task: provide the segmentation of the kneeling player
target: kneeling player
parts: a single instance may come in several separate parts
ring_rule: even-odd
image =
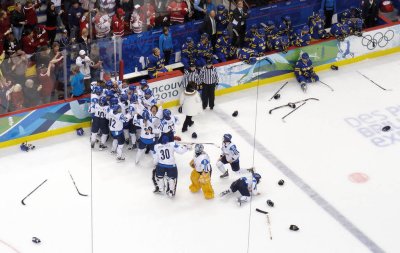
[[[319,77],[318,76],[313,69],[312,62],[309,57],[308,53],[303,53],[300,59],[296,63],[294,72],[297,80],[300,84],[303,91],[304,92],[306,92],[307,88],[307,83],[315,82],[319,81]]]
[[[257,190],[257,185],[260,183],[261,175],[257,173],[253,173],[252,176],[246,177],[242,177],[232,183],[229,189],[221,193],[221,196],[224,196],[230,193],[234,193],[238,191],[239,192],[241,196],[237,198],[237,203],[238,203],[240,207],[242,203],[248,202],[251,198],[251,196],[259,195],[260,194]]]
[[[195,144],[195,156],[189,165],[193,168],[191,175],[191,181],[192,183],[189,188],[191,192],[197,192],[202,189],[205,198],[210,199],[214,198],[214,191],[211,184],[211,174],[212,170],[210,162],[210,159],[208,155],[204,150],[204,146],[201,144]]]
[[[139,162],[140,158],[145,152],[146,148],[149,148],[149,150],[154,151],[155,139],[155,134],[159,132],[157,128],[154,125],[151,118],[150,114],[148,110],[144,110],[142,114],[142,118],[141,119],[137,119],[137,124],[140,128],[141,130],[140,132],[139,145],[135,160],[136,164]]]
[[[174,155],[175,152],[181,154],[185,153],[188,149],[186,146],[182,146],[175,143],[169,141],[167,136],[162,136],[159,144],[155,145],[153,152],[153,158],[156,165],[155,174],[153,171],[153,182],[154,180],[154,176],[156,177],[155,180],[156,188],[153,193],[164,193],[164,190],[168,196],[171,197],[175,196],[176,190],[177,181],[178,173]],[[165,185],[164,178],[166,181],[166,187]]]

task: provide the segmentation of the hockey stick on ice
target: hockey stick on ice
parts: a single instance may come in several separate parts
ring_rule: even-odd
[[[301,107],[306,104],[306,101],[304,101],[301,105],[297,107],[290,112],[284,116],[282,118],[283,122],[285,122],[285,118],[297,110]]]
[[[83,194],[79,191],[73,178],[69,170],[68,172],[76,189],[79,195],[84,196],[89,196],[87,194]]]
[[[260,209],[256,208],[256,211],[262,213],[266,215],[268,228],[270,240],[272,240],[271,224],[269,216],[269,213]]]
[[[296,104],[297,104],[311,100],[319,101],[319,99],[315,98],[306,98],[308,99],[301,100],[294,102],[290,102],[287,104],[279,106],[274,108],[269,111],[269,114],[272,114],[273,111],[284,107],[290,107],[294,109],[295,107],[296,109]]]
[[[207,145],[212,145],[218,148],[220,148],[220,146],[215,143],[207,142],[182,142],[180,141],[176,143],[179,143],[177,144],[190,145],[200,144]]]
[[[388,91],[392,91],[391,89],[387,89],[378,84],[363,74],[361,72],[357,71],[358,73],[371,82],[383,90]]]
[[[276,95],[288,84],[287,80],[276,92],[268,101],[271,101],[275,96]]]
[[[47,179],[45,180],[32,191],[24,198],[21,200],[21,203],[24,205],[26,205],[24,202],[26,198],[27,198],[33,193],[41,186],[46,182],[47,182]]]
[[[331,86],[319,80],[319,82],[325,85],[326,86],[333,92],[334,90]]]

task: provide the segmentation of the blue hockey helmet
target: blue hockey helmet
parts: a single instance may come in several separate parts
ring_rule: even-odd
[[[102,107],[103,106],[107,104],[107,98],[103,96],[101,98],[100,96],[99,103]]]
[[[203,35],[202,33],[200,38],[201,40],[208,39],[208,34],[207,33],[203,33]]]
[[[168,120],[171,119],[171,111],[168,109],[164,109],[163,112],[163,117]]]
[[[257,24],[252,24],[250,28],[250,29],[254,31],[258,29],[258,28]]]
[[[146,79],[141,79],[139,83],[141,86],[144,86],[148,84]]]
[[[82,128],[78,128],[77,130],[76,128],[76,132],[78,136],[83,136],[84,134],[84,130]]]
[[[98,95],[101,95],[103,91],[103,88],[99,86],[95,86],[94,89],[94,93]]]
[[[106,90],[105,94],[107,95],[105,96],[113,97],[115,93],[113,90]]]
[[[258,185],[259,181],[260,183],[261,175],[257,173],[256,173],[255,174],[254,172],[253,177],[256,181]]]
[[[259,28],[257,31],[257,32],[260,37],[264,37],[265,35],[265,30],[263,28]]]
[[[290,16],[287,15],[283,17],[283,20],[287,22],[291,22],[291,20]]]
[[[301,59],[306,60],[310,59],[309,58],[309,57],[308,53],[304,52],[301,56]]]
[[[115,105],[119,103],[119,102],[118,98],[114,97],[111,97],[110,99],[110,103],[111,105]]]
[[[148,110],[144,110],[142,114],[142,118],[145,120],[149,120],[150,118],[150,114]]]
[[[221,4],[220,3],[217,7],[217,11],[221,11],[225,10],[225,6]]]
[[[130,102],[133,103],[137,103],[138,101],[138,96],[136,94],[132,94],[130,98]]]
[[[257,58],[255,57],[250,57],[248,61],[248,62],[250,65],[254,65],[257,61]]]
[[[120,101],[123,102],[127,101],[128,99],[128,95],[124,93],[120,95]]]
[[[304,25],[302,28],[302,31],[307,31],[308,33],[310,29],[308,25]]]
[[[194,41],[192,37],[187,37],[186,39],[186,43],[194,43]]]
[[[224,134],[223,137],[223,142],[231,142],[232,136],[231,134]]]
[[[92,98],[91,101],[92,103],[97,104],[99,102],[98,98]]]
[[[229,32],[227,30],[223,30],[222,33],[222,34],[224,37],[229,36]]]
[[[146,89],[144,92],[145,97],[151,97],[153,94],[151,89]]]
[[[122,110],[121,106],[118,104],[113,104],[111,107],[112,110],[114,114],[120,113]]]
[[[273,20],[268,20],[267,22],[267,26],[274,26],[275,24]]]
[[[106,87],[108,88],[112,88],[113,86],[113,82],[111,80],[107,80],[109,81],[106,81]]]
[[[162,144],[166,144],[170,141],[169,140],[168,136],[164,135],[162,135],[160,139],[160,143]]]
[[[136,86],[134,84],[130,84],[129,87],[130,92],[131,91],[135,91],[136,90]]]

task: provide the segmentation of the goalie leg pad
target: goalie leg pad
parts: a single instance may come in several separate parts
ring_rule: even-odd
[[[189,187],[190,191],[194,193],[199,191],[201,187],[199,180],[200,176],[200,173],[195,170],[192,170],[191,176],[190,178],[192,183]]]
[[[210,199],[214,198],[214,191],[212,187],[211,182],[210,174],[208,173],[204,173],[203,172],[202,177],[205,178],[200,180],[203,181],[202,185],[202,189],[204,196],[206,199]]]

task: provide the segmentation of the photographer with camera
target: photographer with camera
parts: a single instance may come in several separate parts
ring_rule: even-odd
[[[94,65],[94,62],[87,56],[85,51],[84,50],[80,50],[79,53],[79,55],[76,60],[76,64],[79,68],[79,71],[84,75],[85,93],[89,93],[90,91],[91,73],[91,69],[90,67]]]

